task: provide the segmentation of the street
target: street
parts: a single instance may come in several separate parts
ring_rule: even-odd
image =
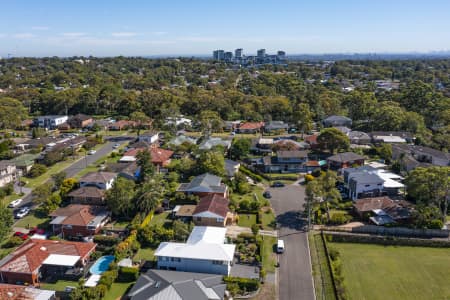
[[[279,300],[285,300],[298,299],[311,300],[315,300],[313,281],[311,271],[310,253],[309,252],[307,234],[304,230],[307,221],[300,218],[303,208],[305,194],[304,187],[296,183],[279,188],[270,188],[269,190],[272,195],[271,202],[273,209],[275,210],[279,234],[279,239],[284,240],[285,246],[285,252],[279,256]]]
[[[72,165],[63,170],[66,174],[67,177],[73,177],[87,166],[90,164],[107,155],[114,150],[113,146],[116,144],[123,144],[129,141],[131,139],[127,137],[123,137],[119,140],[115,141],[109,141],[105,143],[102,147],[97,150],[95,154],[89,155],[85,155],[87,156],[76,160]],[[24,197],[22,202],[21,202],[20,206],[16,207],[13,212],[15,214],[22,207],[26,206],[30,206],[32,199],[31,190],[27,189],[28,194]],[[72,158],[68,158],[69,160]]]

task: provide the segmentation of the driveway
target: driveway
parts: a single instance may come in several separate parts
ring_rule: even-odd
[[[276,215],[279,238],[284,240],[285,246],[285,252],[279,256],[280,267],[279,270],[279,299],[284,300],[296,299],[311,300],[315,299],[308,242],[307,234],[304,230],[307,223],[305,219],[302,219],[301,215],[305,201],[305,196],[304,187],[296,183],[280,188],[271,188],[268,190],[272,193],[271,203]]]

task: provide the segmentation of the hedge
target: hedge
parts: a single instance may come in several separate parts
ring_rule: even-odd
[[[139,269],[134,267],[121,267],[119,268],[118,281],[123,282],[132,282],[137,280],[139,273]]]
[[[237,285],[239,289],[239,294],[242,294],[257,291],[260,286],[260,282],[259,279],[255,279],[245,278],[235,277],[225,276],[223,280],[227,285],[227,289],[229,285],[230,286]]]
[[[239,171],[243,173],[251,178],[257,182],[260,182],[264,180],[264,178],[260,175],[256,174],[250,170],[245,167],[241,165],[239,169]]]
[[[94,238],[94,242],[101,245],[108,247],[114,246],[120,242],[120,238],[112,236],[99,235],[95,235]]]

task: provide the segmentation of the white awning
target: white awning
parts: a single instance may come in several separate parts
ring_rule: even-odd
[[[80,260],[80,256],[66,255],[54,254],[50,254],[43,262],[43,264],[49,265],[66,266],[73,266]]]
[[[55,225],[60,224],[68,217],[66,216],[58,216],[54,218],[50,223],[50,224]]]
[[[119,162],[132,162],[136,161],[136,158],[133,156],[122,156],[124,157],[120,158]]]

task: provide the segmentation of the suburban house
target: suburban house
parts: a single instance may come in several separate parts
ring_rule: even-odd
[[[344,183],[348,190],[348,195],[350,199],[354,200],[362,198],[386,195],[390,195],[395,196],[399,194],[400,190],[405,186],[400,182],[403,178],[396,174],[390,172],[383,169],[376,168],[366,165],[358,168],[348,168],[343,170]]]
[[[222,139],[218,137],[209,137],[209,138],[203,141],[199,146],[199,150],[210,150],[215,147],[217,146],[221,146],[225,148],[225,151],[229,150],[231,146],[231,140]]]
[[[264,128],[264,132],[269,133],[286,133],[290,126],[282,121],[271,121],[267,123],[265,123]]]
[[[403,200],[399,201],[395,201],[390,198],[385,196],[386,197],[367,198],[358,200],[353,203],[353,207],[356,214],[362,219],[367,219],[376,225],[384,225],[399,222],[404,222],[411,218],[411,205],[407,202]]]
[[[7,300],[56,300],[55,291],[49,290],[38,289],[30,286],[21,285],[5,284],[0,284],[0,299]]]
[[[309,145],[311,149],[315,149],[317,148],[319,144],[318,145],[317,139],[318,135],[316,134],[312,135],[309,135],[304,137],[304,141]]]
[[[158,132],[152,132],[148,131],[150,132],[145,132],[139,135],[138,140],[138,142],[145,142],[151,145],[152,144],[154,144],[158,142],[160,137],[160,133]]]
[[[131,162],[128,162],[110,163],[106,165],[105,171],[116,173],[120,176],[130,180],[137,180],[139,176],[140,172],[140,168],[135,161]]]
[[[332,127],[338,130],[344,134],[348,136],[348,135],[351,131],[351,129],[345,126],[334,126],[336,127]]]
[[[305,164],[308,159],[308,151],[290,150],[285,151],[277,151],[276,156],[266,156],[262,158],[263,166],[263,171],[266,173],[292,173],[301,172],[305,171]]]
[[[186,126],[191,127],[192,125],[192,120],[183,116],[184,115],[181,115],[177,117],[170,117],[166,118],[165,126],[166,125],[172,125],[177,127],[180,126]]]
[[[362,145],[368,145],[370,144],[372,139],[371,138],[367,133],[360,131],[350,131],[347,135],[349,138],[351,144]]]
[[[86,186],[78,188],[72,191],[67,195],[70,200],[71,204],[76,204],[97,205],[105,205],[106,196],[104,188],[103,190],[95,186]]]
[[[33,126],[38,127],[46,129],[51,129],[51,130],[55,129],[60,125],[64,123],[68,120],[68,116],[66,115],[50,115],[46,116],[42,116],[36,117],[33,121]]]
[[[146,273],[141,275],[126,296],[126,299],[133,300],[155,300],[159,299],[164,300],[198,300],[202,299],[207,300],[223,300],[225,296],[226,285],[223,281],[223,276],[202,273],[182,272],[162,270],[148,270]]]
[[[165,167],[169,164],[171,160],[170,159],[172,156],[174,152],[173,151],[155,147],[151,147],[147,149],[150,151],[152,164],[157,167]],[[135,148],[129,150],[125,152],[119,162],[134,162],[137,160],[137,156],[140,152],[145,151],[145,148]]]
[[[252,144],[250,150],[254,153],[258,154],[265,153],[272,153],[272,147],[274,144],[274,139],[272,138],[264,138],[260,137],[262,138],[254,139],[252,140]]]
[[[67,123],[70,127],[71,128],[85,128],[87,127],[94,122],[93,118],[89,116],[82,114],[78,114],[74,116],[73,116],[68,119]]]
[[[331,156],[327,158],[327,162],[330,169],[337,170],[356,166],[360,166],[364,165],[365,159],[365,157],[355,153],[351,152],[345,152],[343,153],[339,153],[335,155]]]
[[[343,126],[351,128],[352,124],[352,120],[350,118],[343,116],[332,115],[323,120],[322,123],[324,127],[332,127]]]
[[[310,148],[310,145],[307,143],[302,141],[298,142],[290,139],[280,139],[274,141],[273,149],[282,150],[305,150]]]
[[[233,215],[230,211],[228,207],[229,203],[228,199],[223,197],[216,194],[210,194],[201,198],[192,215],[193,220],[195,225],[200,226],[214,226],[225,227],[233,222]]]
[[[237,128],[237,132],[243,134],[253,134],[261,132],[261,130],[264,126],[264,122],[247,122],[240,124],[241,125]]]
[[[431,148],[423,146],[404,144],[393,144],[392,147],[392,158],[395,160],[401,160],[407,157],[420,163],[426,163],[437,166],[450,166],[450,154]]]
[[[39,154],[36,154],[26,153],[21,155],[10,160],[10,162],[14,164],[16,167],[17,173],[19,176],[23,176],[27,174],[30,170],[33,165],[34,165],[35,161],[39,156]]]
[[[121,120],[108,124],[108,129],[114,131],[119,131],[129,129],[136,127],[137,123],[135,121],[125,120]]]
[[[234,161],[229,159],[225,159],[225,167],[226,175],[230,178],[234,177],[234,176],[239,170],[241,164],[239,163],[241,162]]]
[[[224,121],[223,125],[223,129],[227,131],[234,131],[238,128],[241,123],[240,119],[235,121]]]
[[[413,143],[415,139],[415,137],[412,133],[403,131],[374,131],[376,132],[371,132],[370,135],[372,138],[372,142],[375,143]]]
[[[85,242],[57,241],[51,240],[29,239],[15,250],[0,261],[0,277],[3,283],[7,283],[14,284],[18,282],[37,286],[48,277],[53,277],[62,278],[67,271],[73,270],[84,267],[89,261],[90,256],[94,251],[96,247],[96,243]]]
[[[229,275],[235,251],[235,245],[231,244],[224,244],[225,240],[226,228],[222,227],[204,226],[195,226],[186,242],[187,243],[162,242],[157,249],[154,254],[157,259],[157,268],[166,270],[215,274]]]
[[[211,194],[216,194],[224,197],[228,197],[228,187],[223,183],[221,178],[217,176],[207,173],[197,176],[189,183],[183,183],[178,187],[177,192],[183,192],[187,194],[193,194],[202,197]]]
[[[93,186],[94,186],[100,189],[107,190],[111,188],[117,176],[117,174],[116,173],[108,172],[91,172],[81,177],[79,181],[80,187]]]
[[[16,165],[10,161],[0,161],[0,187],[4,187],[6,185],[15,181],[16,177]]]
[[[196,144],[197,142],[197,138],[184,135],[178,135],[171,140],[170,140],[169,144],[175,146],[180,146],[180,145],[188,143],[189,144]]]
[[[87,205],[71,204],[69,206],[60,208],[48,215],[52,217],[50,224],[54,235],[58,235],[60,234],[64,237],[70,237],[74,238],[81,237],[92,236],[99,233],[102,227],[108,222],[110,214],[104,207]]]

